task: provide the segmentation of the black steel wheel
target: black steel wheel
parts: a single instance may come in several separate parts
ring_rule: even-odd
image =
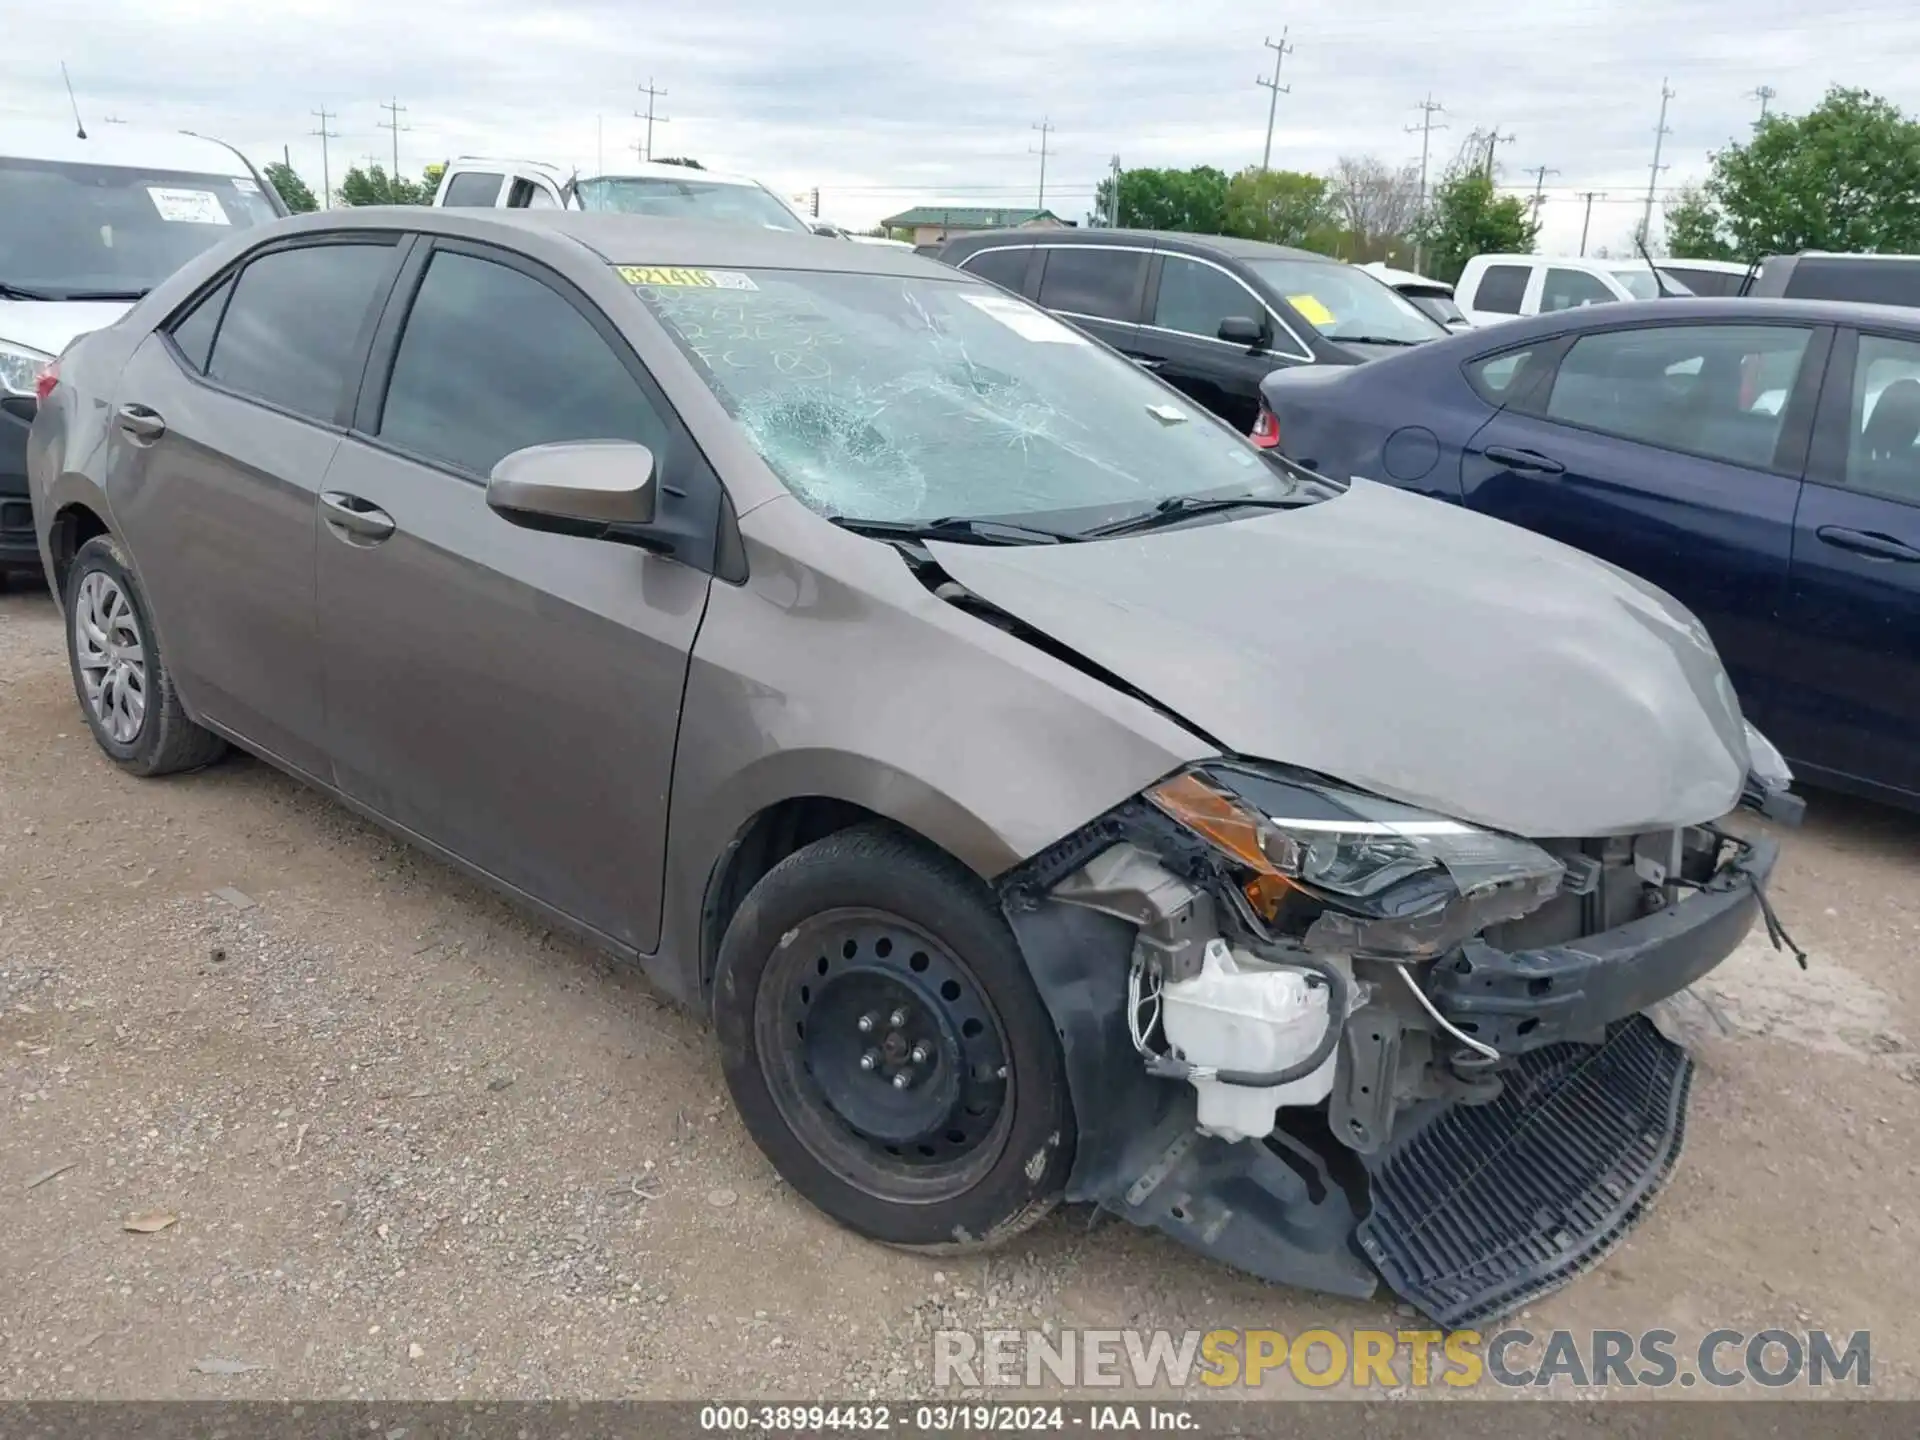
[[[755,887],[723,938],[715,991],[715,1014],[729,1086],[752,1133],[786,1179],[820,1208],[861,1232],[897,1245],[936,1246],[998,1241],[1036,1221],[1058,1197],[1071,1161],[1072,1124],[1057,1038],[1010,932],[985,887],[964,868],[892,831],[875,827],[842,832],[787,858]]]

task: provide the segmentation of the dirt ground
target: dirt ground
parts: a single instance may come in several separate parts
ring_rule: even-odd
[[[97,752],[77,709],[48,596],[0,594],[0,1397],[854,1397],[925,1395],[934,1327],[1405,1327],[1391,1297],[1361,1305],[1270,1287],[1201,1261],[1171,1242],[1069,1209],[990,1258],[937,1261],[893,1253],[843,1233],[783,1187],[741,1130],[702,1025],[666,1006],[632,973],[555,934],[266,766],[237,756],[205,774],[151,783],[124,777]],[[1920,933],[1920,818],[1819,794],[1774,883],[1778,910],[1813,959],[1807,974],[1753,940],[1710,979],[1686,1156],[1648,1222],[1603,1266],[1528,1312],[1527,1327],[1669,1328],[1694,1339],[1711,1328],[1872,1331],[1874,1394],[1920,1397],[1920,1328],[1910,1296],[1920,1265],[1919,1007],[1909,990]],[[125,1222],[155,1212],[172,1224],[141,1234]]]

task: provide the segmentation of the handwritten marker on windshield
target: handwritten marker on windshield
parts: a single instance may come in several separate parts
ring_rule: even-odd
[[[1150,414],[1163,424],[1170,425],[1185,423],[1188,418],[1187,414],[1178,408],[1168,404],[1154,404],[1147,407]]]

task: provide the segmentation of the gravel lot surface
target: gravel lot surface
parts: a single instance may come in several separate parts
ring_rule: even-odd
[[[1359,1305],[1266,1286],[1203,1262],[1170,1242],[1069,1209],[993,1256],[935,1261],[879,1249],[836,1228],[781,1185],[737,1123],[702,1023],[663,1004],[637,976],[538,924],[267,766],[238,756],[203,774],[149,783],[123,776],[98,753],[75,706],[55,610],[43,591],[0,595],[0,1397],[911,1397],[928,1391],[934,1327],[1405,1327],[1391,1298]],[[1913,964],[1920,941],[1920,818],[1819,794],[1773,886],[1777,908],[1813,960],[1806,974],[1753,940],[1709,980],[1710,1005],[1693,1005],[1699,1063],[1686,1157],[1663,1202],[1608,1263],[1528,1312],[1526,1327],[1672,1328],[1688,1341],[1715,1327],[1872,1330],[1875,1394],[1920,1397],[1912,1277],[1920,1273],[1920,1052]]]

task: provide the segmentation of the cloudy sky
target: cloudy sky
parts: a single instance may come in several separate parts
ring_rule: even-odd
[[[1532,167],[1546,165],[1543,250],[1578,249],[1585,190],[1606,192],[1593,208],[1591,244],[1623,247],[1646,195],[1663,78],[1672,88],[1661,191],[1701,176],[1711,149],[1747,132],[1769,85],[1776,109],[1805,110],[1834,82],[1864,86],[1920,111],[1920,8],[1881,0],[1851,0],[1821,12],[1780,0],[1668,0],[1666,4],[1541,0],[1522,6],[1463,0],[1451,6],[1299,0],[1266,13],[1248,0],[953,0],[944,4],[834,0],[547,0],[536,6],[509,0],[60,0],[11,8],[0,47],[0,118],[66,116],[59,64],[66,61],[86,120],[200,130],[233,141],[262,164],[286,151],[317,191],[322,163],[313,109],[333,111],[332,168],[393,153],[380,101],[399,99],[403,171],[456,154],[520,154],[584,168],[615,168],[642,132],[640,84],[662,87],[653,151],[752,173],[789,194],[820,187],[824,216],[860,226],[916,203],[1032,204],[1039,186],[1038,123],[1052,123],[1045,199],[1056,212],[1081,219],[1113,155],[1129,166],[1211,163],[1230,171],[1260,159],[1269,94],[1254,82],[1273,62],[1262,41],[1289,27],[1272,163],[1316,169],[1345,153],[1418,161],[1417,104],[1429,94],[1445,106],[1433,143],[1435,173],[1474,128],[1498,128],[1503,183],[1532,193]]]

